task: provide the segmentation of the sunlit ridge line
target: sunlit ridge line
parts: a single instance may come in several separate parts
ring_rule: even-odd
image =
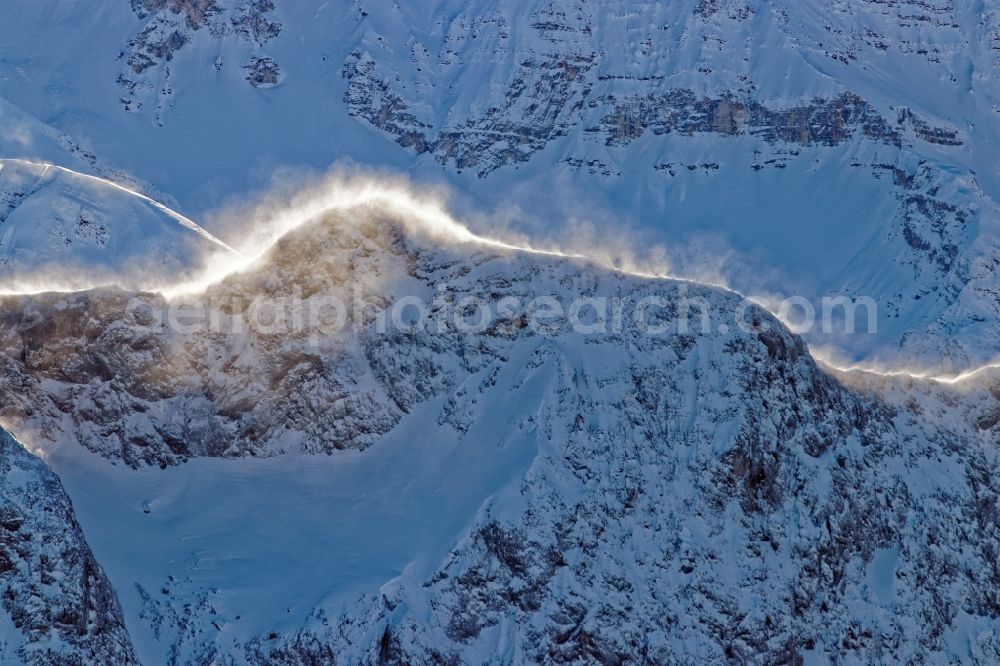
[[[37,162],[21,158],[0,158],[0,163],[15,163],[43,169],[43,174],[50,169],[60,171],[85,180],[90,180],[106,187],[111,187],[142,200],[146,202],[175,220],[183,226],[196,233],[207,240],[232,253],[239,254],[236,250],[206,230],[188,217],[170,208],[164,204],[142,193],[108,179],[97,176],[76,171],[66,167],[49,163]]]
[[[631,270],[581,254],[517,244],[476,234],[449,214],[439,203],[420,201],[404,188],[367,184],[362,188],[357,188],[347,197],[324,199],[294,208],[292,221],[277,225],[276,233],[254,250],[240,253],[213,236],[190,219],[143,194],[108,180],[55,165],[39,163],[13,158],[0,158],[0,162],[8,161],[56,169],[108,185],[145,200],[191,229],[227,250],[234,261],[226,261],[226,268],[205,275],[200,279],[189,283],[168,285],[155,289],[168,298],[201,292],[231,275],[241,272],[261,258],[285,235],[326,212],[379,204],[408,217],[417,219],[430,230],[442,230],[454,240],[478,244],[518,252],[584,261],[618,273],[647,279],[673,280],[722,290],[759,305],[781,321],[781,317],[764,303],[729,286],[682,276]],[[954,384],[991,369],[1000,368],[1000,363],[990,363],[953,375],[940,375],[902,370],[882,370],[862,365],[840,366],[820,353],[809,349],[810,354],[819,364],[838,372],[859,372],[882,377],[907,377],[915,380]],[[26,295],[39,292],[25,292],[17,295]]]
[[[430,228],[439,227],[445,230],[457,240],[518,252],[584,261],[621,274],[648,279],[672,280],[722,290],[760,306],[785,325],[790,326],[763,301],[742,293],[727,285],[670,274],[638,271],[622,267],[581,254],[517,244],[477,234],[453,217],[439,204],[419,201],[403,188],[382,186],[374,189],[370,184],[360,195],[343,202],[330,202],[308,206],[296,218],[295,222],[284,227],[271,242],[250,257],[244,256],[242,265],[215,276],[211,284],[215,284],[229,275],[244,269],[267,253],[281,237],[325,212],[380,203],[402,214],[419,220]],[[810,355],[821,365],[839,372],[859,372],[882,377],[906,377],[916,380],[955,384],[990,369],[1000,368],[1000,363],[991,363],[953,375],[914,372],[902,370],[883,370],[861,365],[842,366],[825,357],[821,352],[809,350]]]

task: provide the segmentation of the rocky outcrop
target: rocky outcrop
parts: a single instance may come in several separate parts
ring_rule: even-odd
[[[134,0],[131,5],[140,19],[153,18],[129,45],[132,49],[127,61],[132,73],[139,74],[160,62],[171,60],[176,52],[191,40],[188,31],[200,30],[210,19],[221,11],[215,0],[205,0],[198,2],[189,2],[161,0]],[[170,15],[177,17],[170,20]]]
[[[238,6],[229,20],[234,32],[245,40],[262,47],[281,33],[282,25],[268,15],[275,10],[275,4],[270,0],[251,0]]]
[[[590,91],[585,75],[594,63],[596,54],[575,54],[542,60],[525,61],[506,91],[503,104],[489,109],[483,116],[464,120],[453,126],[435,129],[412,114],[410,103],[394,91],[390,83],[378,75],[374,61],[366,54],[356,52],[344,67],[343,75],[350,81],[344,99],[350,110],[350,115],[362,118],[395,138],[396,142],[419,153],[430,152],[443,164],[453,164],[457,170],[474,169],[482,177],[503,166],[525,162],[554,139],[566,135],[579,121]],[[537,29],[552,30],[556,28],[542,26]]]
[[[856,95],[846,92],[832,99],[814,99],[811,103],[788,109],[772,109],[756,101],[744,102],[734,97],[700,98],[688,90],[676,90],[657,96],[617,100],[613,97],[602,101],[614,109],[595,126],[586,130],[589,134],[601,137],[607,145],[626,145],[649,131],[656,135],[675,133],[686,136],[702,133],[712,133],[723,136],[747,135],[757,137],[770,144],[781,142],[786,144],[835,146],[858,135],[899,147],[901,140],[899,133],[867,103]]]
[[[23,663],[37,666],[80,665],[101,663],[138,664],[129,639],[115,594],[84,539],[69,499],[57,477],[37,458],[29,453],[5,431],[0,431],[0,601],[15,631],[4,631],[4,658],[13,660],[15,654]]]
[[[221,4],[215,0],[132,0],[132,9],[145,24],[141,31],[127,43],[119,56],[127,64],[117,80],[124,92],[121,102],[125,110],[137,112],[155,100],[158,122],[163,125],[173,94],[170,63],[178,52],[196,39],[242,41],[259,51],[280,34],[283,25],[274,18],[275,4],[270,0],[251,0],[235,5]],[[245,79],[256,88],[271,87],[279,81],[279,66],[270,56],[254,55],[243,67],[248,70]],[[225,65],[220,56],[216,63],[217,71]]]
[[[367,54],[355,53],[343,71],[350,82],[344,99],[353,114],[394,137],[401,146],[433,154],[443,164],[453,163],[456,169],[476,167],[481,178],[506,165],[526,161],[585,117],[581,112],[586,108],[588,118],[598,109],[607,110],[594,125],[583,128],[584,136],[612,146],[626,146],[648,132],[654,135],[675,134],[682,136],[709,134],[725,137],[752,136],[770,144],[809,146],[835,146],[858,136],[896,147],[902,146],[907,127],[925,142],[949,146],[962,146],[957,131],[932,126],[905,108],[892,123],[859,96],[848,91],[829,99],[817,98],[806,104],[786,109],[773,109],[756,100],[746,100],[732,94],[716,98],[700,96],[688,89],[677,89],[662,93],[627,97],[590,95],[593,83],[585,81],[596,56],[547,64],[525,63],[525,71],[510,84],[506,103],[481,117],[467,119],[452,127],[437,129],[413,115],[411,102],[394,92],[390,83],[378,75],[376,64]],[[513,117],[516,99],[530,94],[532,108],[546,110],[546,117],[500,121],[501,116]],[[532,86],[526,83],[529,70],[537,80]]]
[[[277,85],[281,79],[281,72],[277,63],[270,57],[261,58],[253,56],[243,68],[246,72],[246,79],[254,88],[268,88]]]
[[[160,296],[97,292],[65,297],[6,300],[4,343],[7,382],[0,388],[3,414],[18,421],[36,420],[43,431],[54,432],[63,413],[71,417],[74,437],[93,451],[134,464],[175,464],[191,456],[273,455],[288,450],[288,431],[303,433],[295,450],[319,452],[366,447],[393,427],[412,406],[438,393],[457,379],[436,360],[444,353],[435,344],[407,361],[381,352],[390,337],[361,335],[359,346],[337,336],[322,336],[319,320],[297,330],[272,333],[257,318],[260,294],[270,297],[262,309],[309,304],[303,294],[332,296],[351,304],[354,298],[372,299],[370,307],[386,304],[384,293],[355,291],[360,284],[338,266],[353,266],[363,274],[403,274],[419,256],[393,236],[352,234],[324,235],[321,244],[310,237],[284,240],[275,260],[284,276],[281,288],[261,291],[263,274],[230,283],[203,301],[223,328],[190,337],[170,330],[155,313],[165,314],[170,306]],[[232,347],[234,340],[247,335],[253,342],[245,348]],[[54,392],[41,388],[51,380],[61,388]],[[412,380],[399,381],[398,372],[414,373]]]
[[[751,45],[757,36],[745,28],[755,12],[743,2],[700,1],[687,4],[695,20],[678,24],[679,43],[661,44],[667,38],[656,31],[636,28],[627,48],[608,44],[629,14],[567,1],[533,4],[526,20],[514,27],[503,6],[486,16],[463,15],[450,19],[437,64],[423,41],[412,59],[421,73],[426,66],[446,75],[456,66],[492,57],[500,70],[467,115],[435,114],[429,94],[451,94],[428,81],[426,85],[412,85],[413,72],[400,72],[389,50],[356,49],[346,61],[342,74],[348,83],[344,98],[351,115],[367,121],[401,145],[463,170],[472,168],[481,178],[505,166],[521,164],[556,140],[571,134],[581,140],[597,140],[609,146],[625,146],[644,134],[692,136],[707,133],[725,137],[754,136],[766,142],[831,147],[860,136],[896,148],[913,140],[953,147],[964,144],[958,130],[933,125],[908,108],[877,106],[850,90],[793,104],[772,102],[759,94],[753,75],[731,70],[715,73],[714,43],[724,52],[735,38]],[[951,29],[954,7],[919,4],[909,14],[893,3],[901,21]],[[808,40],[810,26],[791,26],[787,12],[756,11],[764,23],[777,23],[792,42]],[[669,83],[682,75],[675,61],[694,57],[707,85],[696,88]],[[634,11],[658,16],[663,10],[650,4]],[[848,62],[858,56],[835,49],[831,56]],[[509,60],[515,63],[505,74],[500,64]],[[388,46],[389,36],[378,34],[377,40]],[[829,34],[840,34],[835,26],[827,26]],[[879,7],[866,5],[864,11],[879,11]]]

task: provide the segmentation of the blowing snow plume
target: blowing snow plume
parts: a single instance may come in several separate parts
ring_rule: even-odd
[[[0,286],[2,293],[36,293],[42,291],[78,291],[111,284],[130,290],[161,292],[168,299],[197,294],[232,275],[250,269],[283,237],[302,226],[331,214],[347,213],[338,219],[350,224],[355,210],[362,216],[377,212],[392,217],[409,232],[439,245],[466,245],[572,259],[637,277],[677,280],[732,291],[771,311],[795,330],[783,305],[788,296],[771,294],[755,297],[728,287],[717,268],[706,267],[695,275],[676,275],[670,271],[667,249],[639,238],[611,242],[583,217],[572,220],[559,237],[537,238],[511,231],[510,217],[524,214],[515,207],[499,214],[473,216],[476,227],[493,230],[488,235],[476,233],[449,212],[446,189],[416,185],[404,178],[338,168],[323,176],[298,176],[276,186],[256,201],[229,206],[211,217],[208,226],[225,238],[235,239],[231,246],[188,217],[139,192],[109,180],[53,165],[6,159],[8,170],[20,169],[10,180],[27,190],[31,204],[44,203],[60,214],[49,233],[67,233],[64,222],[75,220],[66,246],[83,248],[79,257],[36,259],[32,270],[10,270]],[[845,361],[845,350],[803,330],[818,349],[817,357],[834,370],[861,370],[870,374],[956,383],[976,376],[997,364],[989,363],[945,373],[936,362],[900,367],[888,362],[870,363]],[[68,187],[59,190],[51,186],[65,176],[73,187],[87,186],[104,195],[124,195],[99,209],[94,198],[75,197]],[[138,219],[134,207],[170,217],[176,226]],[[129,240],[129,234],[138,230],[143,240]],[[16,212],[24,216],[31,208],[22,204]],[[7,254],[23,258],[23,249]],[[649,247],[643,252],[636,250],[640,242]]]
[[[217,256],[197,279],[181,283],[165,284],[157,290],[169,296],[199,291],[230,274],[247,268],[287,233],[327,213],[358,209],[383,212],[398,218],[410,232],[426,236],[439,243],[478,244],[498,249],[578,259],[637,276],[688,279],[669,272],[663,246],[653,245],[640,254],[632,241],[616,242],[601,236],[594,226],[583,220],[574,221],[571,232],[560,238],[539,238],[510,230],[509,217],[523,213],[514,209],[493,215],[474,215],[475,227],[491,231],[478,234],[448,211],[448,191],[441,187],[417,185],[402,177],[343,169],[335,169],[324,176],[298,176],[274,187],[257,201],[229,206],[211,217],[208,225],[227,238],[232,238],[237,255]],[[701,275],[697,282],[727,289],[724,283]]]
[[[921,363],[894,363],[891,357],[874,362],[851,360],[851,335],[865,335],[867,322],[855,322],[861,329],[841,333],[835,339],[822,327],[829,313],[813,309],[813,327],[805,326],[789,317],[797,306],[813,307],[812,301],[825,302],[789,294],[744,292],[729,285],[722,267],[728,259],[735,260],[731,249],[713,262],[704,261],[692,274],[692,262],[686,261],[683,275],[671,270],[668,250],[640,235],[616,241],[599,232],[600,224],[591,224],[582,214],[563,226],[558,238],[548,234],[530,235],[512,230],[511,218],[526,215],[515,206],[495,214],[472,214],[472,225],[490,232],[477,233],[449,212],[449,194],[445,188],[418,186],[402,177],[337,168],[324,176],[298,176],[275,188],[256,202],[230,208],[212,218],[211,228],[223,230],[225,237],[242,239],[237,246],[240,254],[223,256],[197,280],[160,289],[168,297],[199,291],[231,274],[246,269],[263,256],[284,235],[310,221],[331,213],[355,210],[371,212],[380,211],[398,220],[411,233],[427,237],[440,244],[471,244],[502,250],[573,259],[637,277],[676,280],[731,291],[771,312],[793,330],[802,333],[816,350],[816,358],[829,368],[840,371],[856,371],[875,376],[894,377],[958,384],[977,378],[997,367],[997,363],[969,364],[954,370],[941,359],[926,359]],[[825,307],[845,309],[853,306],[840,296]],[[865,316],[876,317],[877,303]]]

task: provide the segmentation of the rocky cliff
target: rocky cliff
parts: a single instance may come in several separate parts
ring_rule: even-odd
[[[80,665],[101,663],[138,664],[123,619],[116,595],[102,569],[90,551],[75,517],[73,507],[58,478],[41,460],[29,453],[6,431],[0,430],[0,583],[3,610],[6,616],[0,652],[3,663],[23,663],[31,666]]]

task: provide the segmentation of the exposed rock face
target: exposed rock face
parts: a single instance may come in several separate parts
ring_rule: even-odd
[[[234,5],[220,4],[215,0],[132,0],[132,9],[140,19],[147,22],[143,28],[126,46],[119,57],[128,65],[117,80],[126,93],[120,100],[126,111],[139,111],[146,104],[156,100],[157,120],[162,125],[166,120],[166,110],[171,105],[173,93],[171,82],[172,71],[169,65],[179,51],[196,39],[239,40],[259,50],[281,33],[282,25],[272,17],[276,5],[270,0],[252,0]],[[247,63],[247,81],[256,88],[267,87],[277,83],[279,67],[270,56],[254,56]],[[217,60],[217,69],[221,69],[223,61]]]
[[[7,417],[37,419],[43,430],[52,431],[63,412],[72,416],[74,436],[90,449],[132,464],[172,464],[192,455],[232,456],[267,455],[286,450],[289,431],[302,430],[301,450],[330,452],[342,448],[364,448],[390,429],[411,406],[437,393],[457,380],[435,362],[442,340],[427,338],[428,349],[399,368],[400,359],[380,353],[387,336],[362,334],[360,346],[336,337],[319,337],[319,321],[299,332],[272,334],[253,318],[255,297],[268,293],[276,300],[326,294],[350,303],[354,297],[384,307],[387,298],[355,275],[407,278],[407,269],[418,257],[398,237],[350,233],[326,236],[320,245],[307,238],[282,240],[278,270],[285,276],[277,289],[263,286],[271,279],[262,274],[234,282],[205,300],[223,323],[225,331],[203,336],[176,335],[148,314],[151,309],[163,312],[166,305],[160,297],[123,294],[89,294],[34,303],[13,298],[6,312],[5,364],[12,373],[0,402]],[[54,380],[62,389],[45,399],[40,392],[40,379]],[[231,346],[241,336],[249,342],[242,350]],[[398,372],[414,373],[411,380],[399,381]]]
[[[4,659],[40,666],[103,664],[137,664],[115,594],[84,539],[69,500],[58,479],[43,462],[30,454],[5,431],[0,430],[0,582],[3,609],[16,629],[4,632]]]
[[[526,161],[556,137],[565,136],[570,128],[577,123],[590,91],[584,76],[593,63],[594,54],[576,54],[540,61],[524,61],[516,78],[506,91],[504,105],[490,109],[481,117],[468,119],[430,134],[430,127],[414,117],[406,100],[394,92],[386,80],[377,78],[374,61],[357,52],[344,68],[344,76],[351,81],[343,100],[349,105],[351,115],[363,118],[385,132],[395,135],[397,143],[420,152],[431,152],[443,163],[453,163],[456,169],[476,169],[481,177],[502,166]]]
[[[249,83],[256,88],[265,88],[272,87],[280,82],[281,78],[281,74],[280,69],[277,64],[272,58],[266,57],[264,58],[254,57],[243,67],[246,72],[246,78]]]
[[[220,13],[220,9],[214,0],[203,0],[196,2],[188,2],[181,0],[132,0],[133,11],[142,19],[152,19],[129,46],[131,50],[127,60],[129,67],[134,74],[140,74],[162,62],[172,60],[175,53],[190,41],[190,31],[202,29],[212,17]]]
[[[555,139],[566,136],[579,124],[584,139],[601,141],[610,146],[627,145],[648,131],[655,135],[713,133],[723,136],[754,136],[768,143],[832,146],[851,139],[856,133],[875,141],[899,147],[908,140],[906,127],[922,142],[957,147],[964,143],[956,129],[934,126],[904,106],[892,120],[850,89],[783,109],[759,96],[753,76],[733,71],[713,72],[713,48],[706,46],[697,70],[715,95],[668,83],[681,75],[672,62],[649,66],[659,60],[688,58],[688,42],[716,43],[720,52],[734,36],[752,43],[756,36],[745,28],[756,12],[743,2],[712,2],[688,3],[696,20],[662,28],[681,31],[680,42],[665,48],[663,35],[632,36],[631,49],[609,50],[607,40],[629,16],[571,1],[534,4],[529,17],[512,36],[506,7],[497,8],[492,16],[474,19],[463,14],[451,21],[436,64],[427,46],[414,47],[412,62],[447,74],[454,66],[476,64],[485,49],[501,72],[510,60],[517,63],[505,81],[489,90],[473,107],[478,110],[465,118],[451,113],[438,120],[427,96],[436,85],[408,85],[392,55],[375,50],[354,50],[342,71],[349,84],[343,99],[352,113],[390,135],[399,145],[432,154],[443,164],[453,164],[456,169],[474,169],[482,178],[502,167],[525,162]],[[953,27],[942,18],[956,11],[950,7],[934,7],[937,27]],[[780,13],[759,20],[788,26]],[[666,12],[650,5],[645,8],[656,17]],[[802,39],[790,26],[785,39]],[[901,22],[932,20],[902,15]],[[858,56],[835,53],[832,58],[850,60]],[[637,35],[646,35],[646,30],[635,28]]]
[[[771,109],[758,102],[745,103],[733,97],[699,99],[692,91],[680,89],[658,96],[617,100],[613,97],[604,101],[615,108],[596,127],[587,129],[589,133],[603,136],[606,145],[625,145],[638,138],[647,130],[658,136],[673,132],[688,136],[700,133],[713,133],[724,136],[751,135],[771,144],[780,142],[788,144],[834,146],[851,139],[857,134],[898,147],[901,141],[899,133],[862,99],[851,93],[844,93],[830,100],[816,99],[810,104],[788,109]]]
[[[477,168],[481,178],[506,165],[525,162],[554,139],[564,135],[584,118],[581,111],[587,108],[587,117],[593,117],[596,109],[608,109],[595,125],[583,128],[584,135],[610,146],[626,146],[650,131],[654,136],[675,133],[683,136],[710,133],[725,137],[752,136],[768,144],[780,143],[807,146],[834,146],[859,136],[900,148],[907,127],[925,142],[953,146],[963,145],[957,131],[932,126],[903,108],[896,123],[888,121],[859,96],[848,91],[830,99],[817,98],[804,105],[787,109],[773,109],[756,100],[746,102],[733,92],[717,98],[701,97],[688,88],[628,97],[590,95],[596,80],[586,81],[596,55],[544,64],[527,62],[506,93],[507,103],[478,118],[466,119],[455,126],[437,130],[411,113],[412,103],[394,91],[390,82],[378,76],[376,63],[366,54],[355,53],[343,70],[350,83],[344,98],[352,113],[394,137],[401,146],[432,153],[443,164],[453,163],[456,169]],[[523,98],[541,117],[517,112],[515,101]]]
[[[264,45],[281,33],[281,24],[271,19],[268,14],[276,8],[272,0],[251,0],[238,6],[230,20],[234,32],[244,39],[258,45]]]
[[[356,289],[368,306],[364,318],[338,335],[308,326],[298,335],[273,336],[248,324],[242,334],[169,333],[124,293],[53,296],[3,301],[4,418],[55,433],[65,418],[83,446],[133,465],[177,463],[190,456],[270,455],[289,449],[316,451],[368,447],[424,404],[438,404],[436,426],[455,433],[472,446],[490,446],[510,433],[528,433],[538,450],[521,482],[493,496],[435,572],[419,581],[402,575],[345,607],[319,605],[300,632],[270,634],[237,646],[213,641],[211,606],[177,608],[149,594],[146,622],[180,622],[181,652],[267,664],[436,662],[477,663],[500,652],[513,661],[587,663],[655,662],[794,663],[809,658],[906,663],[949,661],[985,664],[1000,658],[997,553],[1000,547],[995,426],[1000,403],[985,387],[966,401],[943,388],[897,396],[893,387],[850,389],[818,369],[799,339],[732,293],[620,275],[558,259],[511,254],[476,245],[434,250],[407,228],[375,218],[353,222],[333,219],[287,236],[259,267],[211,290],[220,312],[241,319],[258,293],[299,303]],[[449,328],[379,333],[376,313],[408,293],[435,301],[434,312],[477,294],[492,306],[551,294],[625,300],[661,297],[653,322],[668,325],[659,335],[624,329],[582,333],[561,320],[537,329],[528,308],[515,306],[478,333]],[[679,326],[690,298],[710,309],[710,328]]]

